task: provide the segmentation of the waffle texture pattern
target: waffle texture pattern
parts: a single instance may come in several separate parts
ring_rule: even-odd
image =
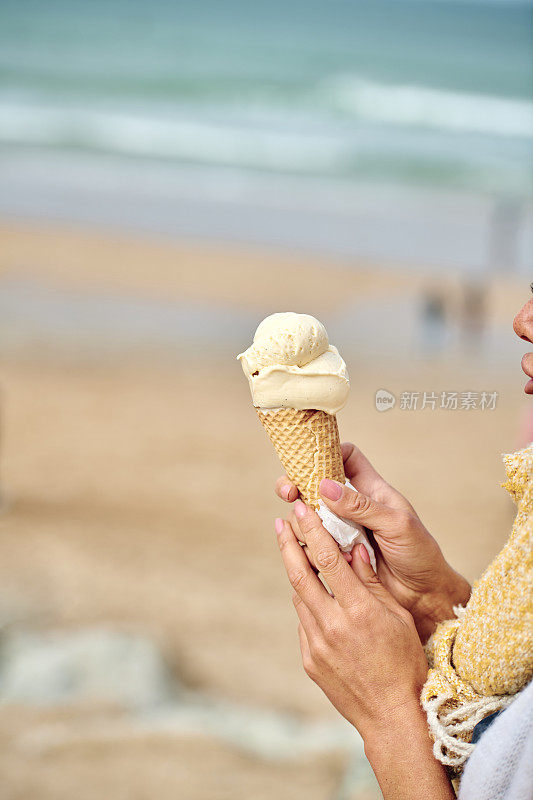
[[[257,413],[273,444],[291,482],[297,486],[304,502],[318,509],[320,500],[319,485],[322,478],[329,478],[344,484],[345,476],[336,417],[319,410],[298,410],[291,408],[283,408],[272,410],[256,408]]]

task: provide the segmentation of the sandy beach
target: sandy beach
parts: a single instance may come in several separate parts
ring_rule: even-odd
[[[69,630],[98,626],[142,634],[155,643],[178,681],[189,689],[250,707],[290,713],[302,720],[333,720],[336,714],[301,669],[296,634],[296,622],[273,534],[273,517],[284,512],[272,490],[280,466],[251,407],[248,389],[229,345],[224,357],[191,359],[184,350],[129,348],[120,356],[103,352],[101,359],[56,348],[45,330],[40,340],[3,337],[0,470],[3,504],[0,526],[0,613],[6,629]],[[353,357],[349,365],[353,388],[348,406],[339,417],[342,439],[355,441],[389,480],[409,497],[451,562],[473,581],[505,541],[514,514],[511,502],[499,485],[504,476],[499,454],[517,448],[524,405],[519,361],[503,369],[476,357],[420,359],[407,355],[380,363]],[[4,221],[1,226],[0,282],[29,280],[56,290],[219,306],[260,316],[291,307],[318,315],[338,313],[351,295],[363,304],[420,293],[428,284],[428,277],[375,270],[373,265],[281,255],[274,252],[160,241]],[[106,746],[86,734],[97,714],[100,728],[119,711],[105,708],[38,709],[10,704],[0,710],[2,798],[51,798],[151,797],[289,799],[335,797],[346,761],[339,754],[272,765],[202,736],[129,738],[125,733]],[[373,393],[382,386],[400,396],[403,391],[499,391],[496,410],[432,410],[376,412]],[[492,281],[487,299],[491,329],[509,325],[525,291],[518,282]],[[47,747],[47,732],[60,725],[68,735],[60,747]],[[458,288],[452,279],[439,276],[453,299]],[[41,745],[28,745],[34,735]]]

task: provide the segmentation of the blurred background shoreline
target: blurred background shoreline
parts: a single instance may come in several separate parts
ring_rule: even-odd
[[[0,213],[7,219],[32,219],[112,231],[121,230],[174,239],[212,241],[224,245],[235,243],[278,250],[373,261],[382,267],[427,271],[452,270],[482,281],[497,270],[526,279],[533,255],[533,202],[527,199],[430,187],[364,182],[343,185],[328,179],[304,179],[275,175],[257,175],[196,167],[130,162],[109,163],[107,159],[56,153],[24,154],[10,152],[2,158],[3,189],[0,193]]]
[[[485,272],[503,261],[491,239],[504,227],[505,267],[526,275],[532,254],[533,104],[532,100],[531,5],[512,2],[490,3],[344,0],[256,4],[236,0],[193,4],[118,0],[89,3],[10,1],[3,4],[0,37],[0,167],[3,173],[0,214],[148,231],[157,234],[271,245],[398,263]]]

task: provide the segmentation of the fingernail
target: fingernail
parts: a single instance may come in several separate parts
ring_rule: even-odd
[[[304,517],[306,513],[307,509],[305,504],[300,500],[297,500],[294,507],[294,511],[297,518],[300,519]]]
[[[276,532],[278,535],[282,533],[284,525],[283,519],[279,518],[275,518],[275,528]]]
[[[333,501],[339,500],[342,494],[342,486],[338,483],[330,479],[325,478],[320,482],[319,489],[321,494],[327,498]]]
[[[358,548],[359,557],[365,564],[369,565],[370,563],[370,559],[368,551],[365,545],[364,544],[360,544]]]
[[[289,499],[290,492],[292,487],[289,485],[285,485],[282,490],[282,494],[284,499],[288,501]]]

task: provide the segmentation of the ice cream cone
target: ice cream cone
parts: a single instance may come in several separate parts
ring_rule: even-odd
[[[289,478],[297,487],[304,502],[315,508],[325,528],[337,542],[342,551],[350,553],[356,541],[364,543],[368,550],[372,566],[376,568],[374,554],[362,527],[356,523],[336,515],[320,497],[319,486],[322,479],[329,478],[355,489],[345,478],[336,415],[345,405],[349,391],[349,380],[346,365],[336,348],[330,344],[325,327],[311,315],[281,312],[270,315],[262,321],[255,332],[253,344],[238,356],[249,383],[253,405],[276,450]]]
[[[274,446],[290,480],[297,486],[303,501],[318,509],[320,500],[319,485],[322,478],[329,478],[344,484],[345,477],[336,416],[319,410],[298,410],[291,408],[267,409],[256,408],[258,415]]]

